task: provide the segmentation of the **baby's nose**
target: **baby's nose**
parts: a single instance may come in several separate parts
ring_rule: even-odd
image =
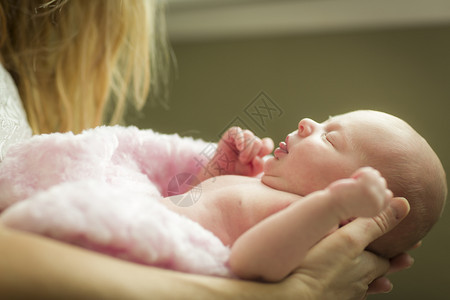
[[[305,118],[301,120],[298,125],[298,132],[299,136],[304,137],[308,136],[313,133],[315,129],[319,124],[313,120],[309,118]]]

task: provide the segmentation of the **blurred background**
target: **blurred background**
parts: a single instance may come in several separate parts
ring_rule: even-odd
[[[169,0],[167,19],[169,34],[177,62],[177,70],[172,84],[170,100],[167,105],[149,106],[140,114],[130,113],[127,121],[142,128],[152,128],[157,131],[191,136],[209,141],[217,141],[223,131],[231,125],[239,125],[253,130],[258,136],[271,136],[276,144],[285,138],[286,133],[294,130],[300,118],[309,117],[320,122],[332,115],[358,109],[373,109],[388,112],[405,120],[426,138],[441,159],[446,170],[450,172],[450,48],[450,0],[311,0],[291,1],[235,0]],[[416,260],[413,269],[391,276],[395,288],[390,294],[369,297],[369,299],[448,299],[450,295],[450,209],[447,205],[442,218],[425,240],[422,247],[411,252]]]

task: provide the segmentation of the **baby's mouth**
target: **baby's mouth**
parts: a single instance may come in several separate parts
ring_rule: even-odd
[[[284,142],[280,142],[279,145],[279,147],[275,149],[274,154],[274,156],[278,159],[284,155],[286,155],[289,153],[288,148],[288,140],[289,136],[287,136]]]
[[[281,146],[279,147],[287,153],[289,153],[288,149],[288,145],[289,135],[287,136],[286,137],[284,142],[280,142],[279,146]]]

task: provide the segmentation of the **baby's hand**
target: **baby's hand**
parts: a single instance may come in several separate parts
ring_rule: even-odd
[[[263,162],[262,158],[273,151],[274,145],[272,139],[268,138],[261,139],[255,136],[251,131],[242,129],[238,127],[230,127],[223,135],[218,144],[216,152],[213,158],[208,165],[208,170],[213,172],[214,175],[237,175],[254,176],[263,171]]]
[[[342,179],[334,182],[327,187],[329,191],[335,199],[340,211],[342,214],[342,220],[354,217],[373,217],[383,210],[387,206],[389,201],[393,196],[392,192],[387,187],[386,181],[377,170],[370,167],[359,168],[349,179]]]

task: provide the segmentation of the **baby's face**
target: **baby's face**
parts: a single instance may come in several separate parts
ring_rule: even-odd
[[[376,118],[372,118],[372,113],[378,112],[364,111],[357,111],[333,117],[322,123],[318,123],[310,119],[303,119],[298,123],[298,128],[287,136],[285,142],[281,142],[279,147],[274,152],[274,158],[269,159],[265,164],[262,182],[273,188],[303,195],[325,188],[332,182],[342,178],[348,177],[358,168],[367,165],[366,158],[378,145],[387,141],[382,136],[388,125]]]

